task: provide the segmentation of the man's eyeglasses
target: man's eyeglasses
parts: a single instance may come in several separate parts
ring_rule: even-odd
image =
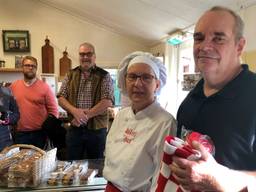
[[[30,68],[30,67],[34,69],[38,68],[37,67],[36,65],[30,64],[23,64],[23,67]]]
[[[85,57],[85,56],[90,58],[91,57],[94,55],[94,52],[80,52],[79,55],[81,57]]]
[[[126,79],[130,82],[136,82],[138,78],[140,79],[142,83],[146,83],[148,84],[152,83],[153,79],[156,79],[156,77],[150,74],[140,74],[140,75],[133,73],[129,73],[126,75]]]

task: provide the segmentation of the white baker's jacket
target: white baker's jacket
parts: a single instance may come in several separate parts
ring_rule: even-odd
[[[106,145],[105,164],[103,172],[103,176],[109,181],[121,190],[125,192],[132,191],[142,191],[148,192],[156,187],[157,178],[163,151],[164,139],[168,134],[176,135],[176,122],[172,115],[166,111],[157,103],[156,101],[143,110],[135,114],[129,106],[119,111],[113,122],[113,123],[107,137]]]

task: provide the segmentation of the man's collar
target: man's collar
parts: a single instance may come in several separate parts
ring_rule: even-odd
[[[243,64],[242,67],[242,71],[232,80],[221,89],[221,90],[210,96],[208,98],[217,96],[228,99],[232,99],[236,97],[238,93],[237,90],[237,86],[241,85],[241,81],[243,81],[245,74],[249,71],[248,66],[249,65]],[[203,83],[204,85],[204,81],[205,80],[201,79],[196,86],[191,92],[191,94],[197,96],[202,97],[206,97],[204,94]]]
[[[91,66],[88,70],[85,70],[87,71],[82,70],[81,66],[78,67],[80,71],[80,72],[84,72],[93,73],[91,72],[95,71],[96,67],[96,65]]]
[[[38,79],[37,77],[35,78],[30,80],[26,80],[24,79],[23,81],[25,86],[29,86],[28,87],[34,84]]]

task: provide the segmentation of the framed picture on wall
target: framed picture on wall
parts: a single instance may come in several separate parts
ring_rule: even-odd
[[[3,48],[4,52],[30,52],[30,42],[29,31],[23,30],[4,30],[2,31],[3,43]]]
[[[15,68],[22,68],[22,61],[23,57],[18,55],[16,55],[15,58]]]
[[[49,85],[51,89],[55,96],[57,93],[57,85],[58,87],[57,78],[55,75],[56,74],[47,73],[42,73],[40,76],[42,81],[43,81]]]

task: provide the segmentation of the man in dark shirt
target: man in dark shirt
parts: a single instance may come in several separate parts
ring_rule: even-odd
[[[240,57],[245,44],[245,40],[243,36],[243,22],[239,16],[231,10],[223,7],[214,7],[208,11],[206,11],[196,24],[194,35],[194,56],[195,62],[203,77],[203,78],[189,94],[180,106],[177,116],[178,126],[178,135],[181,136],[182,129],[186,129],[196,131],[210,136],[214,143],[216,150],[215,159],[198,143],[194,143],[194,147],[202,152],[202,158],[198,161],[191,161],[180,158],[174,158],[173,164],[170,166],[174,176],[184,189],[189,190],[214,191],[238,191],[250,188],[251,183],[255,187],[256,165],[256,145],[255,141],[256,129],[256,75],[248,70],[248,65],[241,65],[240,61]]]

